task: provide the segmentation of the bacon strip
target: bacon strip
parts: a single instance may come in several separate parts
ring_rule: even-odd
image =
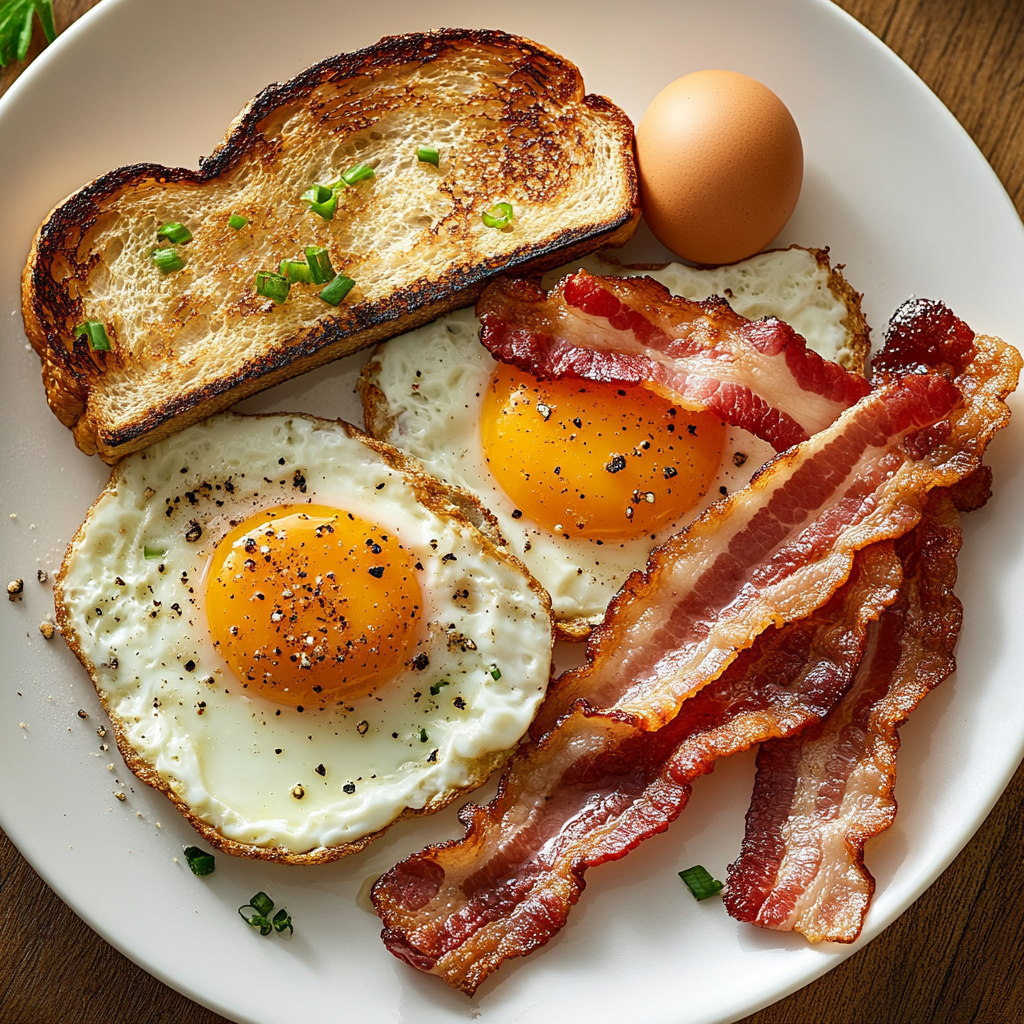
[[[399,957],[469,993],[507,957],[522,955],[543,944],[563,924],[582,887],[582,873],[590,864],[620,857],[648,835],[664,829],[686,802],[689,779],[709,769],[714,758],[771,735],[787,735],[784,706],[769,712],[743,702],[757,695],[741,694],[733,705],[713,683],[740,657],[745,668],[732,671],[746,678],[763,645],[741,655],[766,630],[815,614],[848,582],[857,553],[915,527],[931,489],[952,484],[978,467],[987,441],[1009,416],[1003,400],[1015,384],[1021,361],[1013,349],[994,339],[977,338],[955,387],[942,376],[907,377],[883,387],[843,415],[830,429],[773,461],[744,492],[709,509],[692,528],[654,552],[646,573],[632,575],[588,649],[588,664],[556,681],[542,711],[551,732],[522,746],[510,763],[497,798],[486,808],[465,808],[466,837],[412,856],[380,879],[373,892],[388,948]],[[737,714],[749,707],[758,726],[736,739],[747,721]],[[686,750],[659,769],[661,751],[670,754],[677,743]],[[768,637],[798,636],[800,626],[768,633]],[[694,747],[682,741],[704,728]],[[806,708],[793,726],[807,724]]]
[[[648,277],[597,278],[582,270],[562,280],[549,294],[527,281],[502,278],[485,288],[476,312],[482,324],[481,340],[495,357],[544,378],[565,376],[598,381],[642,384],[686,408],[707,410],[771,443],[777,452],[784,450],[830,425],[840,413],[866,394],[868,387],[864,378],[818,356],[792,328],[774,317],[750,322],[717,297],[699,303],[671,295],[664,286]]]
[[[730,868],[724,903],[731,916],[766,928],[801,931],[810,941],[853,942],[859,936],[875,883],[864,863],[865,841],[890,827],[897,811],[894,796],[898,730],[923,697],[955,669],[954,649],[961,623],[961,607],[953,592],[961,533],[957,511],[979,507],[988,496],[991,473],[976,473],[983,493],[966,496],[949,491],[934,492],[925,517],[915,532],[897,542],[905,580],[899,599],[872,627],[867,652],[851,689],[827,719],[794,737],[764,743],[758,755],[756,779],[740,856]]]
[[[716,681],[687,703],[676,718],[657,733],[644,730],[629,717],[580,709],[540,742],[521,745],[503,777],[498,795],[485,809],[469,803],[459,813],[467,831],[463,840],[428,849],[400,863],[376,883],[372,898],[386,926],[382,936],[392,954],[470,994],[504,959],[525,954],[546,943],[563,925],[584,887],[587,868],[620,858],[645,839],[666,829],[687,805],[693,779],[712,770],[716,760],[775,736],[785,736],[826,714],[849,685],[865,644],[868,622],[896,597],[902,574],[890,541],[884,541],[860,554],[852,577],[823,608],[801,621],[767,633]]]

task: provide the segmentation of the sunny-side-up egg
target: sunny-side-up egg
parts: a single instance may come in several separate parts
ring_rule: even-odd
[[[373,434],[416,456],[438,478],[470,490],[496,515],[503,538],[549,592],[559,636],[580,639],[602,618],[609,600],[632,570],[644,565],[651,547],[682,527],[712,501],[742,485],[774,453],[767,444],[704,413],[687,412],[641,387],[623,387],[568,380],[541,382],[494,360],[479,341],[479,321],[466,309],[383,344],[368,363],[360,380],[367,426]],[[741,314],[754,318],[773,314],[792,324],[822,355],[862,367],[868,338],[855,295],[829,267],[824,252],[795,248],[761,255],[733,266],[703,271],[675,264],[650,273],[673,292],[695,300],[723,294]],[[565,271],[583,266],[595,274],[631,272],[591,257],[549,274],[544,283],[547,288]]]
[[[493,520],[470,498],[442,487],[404,455],[341,423],[296,416],[243,416],[226,414],[192,427],[120,463],[70,546],[56,585],[61,630],[92,676],[128,765],[144,781],[166,792],[207,839],[230,852],[302,863],[325,861],[359,849],[402,815],[433,811],[485,780],[527,729],[548,684],[552,641],[548,595],[496,541]]]

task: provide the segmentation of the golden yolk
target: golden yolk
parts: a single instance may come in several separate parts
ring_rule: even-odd
[[[625,540],[653,533],[695,507],[716,475],[725,438],[725,426],[711,414],[681,409],[643,387],[588,382],[566,379],[539,382],[535,377],[500,363],[483,398],[481,417],[482,446],[491,471],[519,511],[556,533],[596,540]]]
[[[278,702],[299,707],[323,705],[371,692],[408,658],[418,632],[423,600],[410,555],[395,538],[367,520],[334,508],[312,505],[279,507],[259,513],[234,528],[220,541],[209,564],[206,597],[207,614],[213,641],[244,687]]]

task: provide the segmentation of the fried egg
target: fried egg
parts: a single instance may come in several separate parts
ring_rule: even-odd
[[[212,843],[230,852],[301,863],[329,860],[361,848],[401,816],[438,810],[462,791],[481,784],[528,728],[549,680],[552,639],[548,597],[515,558],[497,544],[493,521],[470,496],[442,487],[406,457],[345,424],[296,416],[226,416],[216,416],[121,462],[69,547],[56,587],[60,629],[90,673],[111,719],[124,760],[142,780],[164,791]]]
[[[470,490],[494,513],[506,542],[550,594],[558,633],[569,640],[586,637],[630,572],[644,565],[652,547],[687,524],[707,505],[740,486],[774,453],[770,446],[745,431],[725,425],[707,413],[685,411],[644,388],[568,380],[543,381],[496,361],[479,342],[479,320],[465,309],[381,345],[368,364],[359,383],[369,432],[416,456],[437,478]],[[826,255],[803,248],[764,254],[731,267],[700,271],[676,263],[648,273],[675,293],[695,300],[723,294],[740,314],[753,318],[772,315],[791,323],[821,355],[862,367],[867,341],[855,294],[828,267]],[[593,257],[551,273],[543,284],[549,288],[563,274],[582,266],[596,274],[631,272]]]

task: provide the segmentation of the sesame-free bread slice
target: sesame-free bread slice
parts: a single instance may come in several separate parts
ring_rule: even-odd
[[[223,143],[194,170],[142,163],[113,170],[80,189],[51,212],[37,233],[23,276],[23,311],[27,335],[40,356],[48,403],[82,450],[110,462],[276,383],[474,302],[487,279],[505,271],[541,270],[628,239],[639,217],[631,122],[604,97],[586,95],[578,68],[541,45],[498,31],[452,30],[388,37],[361,51],[328,58],[285,83],[268,86],[235,118]],[[304,246],[326,247],[333,267],[357,283],[337,309],[319,298],[320,285],[293,284],[287,301],[279,305],[255,290],[256,271],[277,271],[282,259],[302,259]],[[308,209],[300,196],[315,183],[328,184],[360,162],[373,167],[375,177],[340,190],[333,220]],[[505,230],[485,225],[481,215],[499,201],[512,204],[515,219]],[[75,338],[75,327],[88,321],[104,323],[111,350],[95,350],[86,334]],[[164,275],[150,257],[155,248],[174,247],[185,267]],[[161,224],[185,224],[193,240],[177,245],[157,239]],[[419,146],[438,149],[439,166],[418,159]],[[249,221],[237,231],[228,224],[233,213]]]

